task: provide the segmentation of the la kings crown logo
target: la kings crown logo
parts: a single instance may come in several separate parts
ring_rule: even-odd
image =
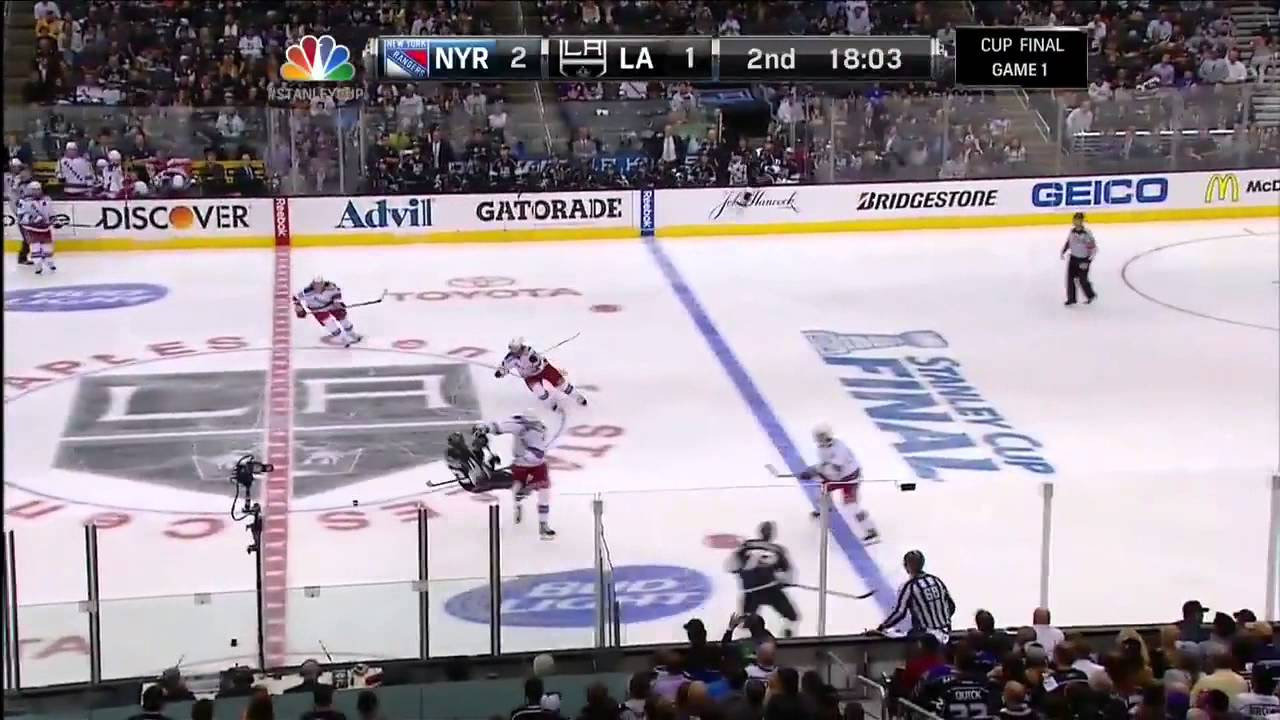
[[[266,411],[266,371],[251,370],[235,372],[115,375],[81,379],[54,463],[59,469],[104,475],[215,495],[232,495],[228,475],[237,458],[247,453],[263,454]],[[293,473],[295,497],[304,498],[441,459],[447,434],[476,423],[481,414],[467,367],[457,363],[297,370],[294,379]]]

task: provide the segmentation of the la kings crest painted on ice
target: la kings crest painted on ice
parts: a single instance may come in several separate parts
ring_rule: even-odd
[[[228,476],[236,460],[247,452],[262,456],[266,410],[266,370],[211,373],[135,374],[81,378],[55,459],[56,468],[147,482],[176,489],[228,496],[234,494]],[[480,419],[479,405],[467,366],[459,364],[406,365],[297,369],[293,382],[293,473],[295,498],[303,498],[442,459],[447,434],[470,426]]]

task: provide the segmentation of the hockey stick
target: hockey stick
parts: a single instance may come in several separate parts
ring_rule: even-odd
[[[861,600],[871,598],[876,592],[873,590],[860,594],[847,593],[828,589],[826,592],[831,595],[852,599]],[[789,587],[814,591],[821,592],[821,589],[815,586],[795,583],[790,583]]]
[[[381,294],[377,299],[348,304],[344,307],[348,308],[365,306],[382,303],[388,293],[388,289],[384,289]]]
[[[542,351],[543,356],[548,352],[557,348],[577,338],[582,332],[578,332],[568,338],[557,343]]]
[[[796,478],[796,474],[784,473],[779,472],[777,468],[771,464],[765,464],[765,468],[776,478]]]

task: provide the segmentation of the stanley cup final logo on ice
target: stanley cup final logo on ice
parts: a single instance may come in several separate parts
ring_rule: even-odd
[[[964,376],[960,361],[937,352],[951,348],[944,336],[932,330],[916,330],[898,333],[848,333],[811,329],[802,335],[827,366],[837,370],[839,383],[847,397],[854,400],[918,479],[941,481],[977,473],[1016,472],[1039,476],[1056,474],[1056,468],[1045,458],[1041,441],[1018,428]]]

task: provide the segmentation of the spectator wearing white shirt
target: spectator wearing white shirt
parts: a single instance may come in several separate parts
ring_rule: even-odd
[[[396,111],[402,123],[407,121],[415,129],[421,122],[425,108],[424,98],[417,91],[415,85],[409,84],[406,88],[405,94],[401,95],[397,104]]]
[[[227,13],[224,20],[223,37],[226,38],[238,38],[240,34],[240,28],[238,22],[232,13]]]
[[[766,680],[777,671],[776,658],[776,645],[771,642],[765,642],[757,648],[756,660],[746,667],[746,675],[751,679]]]
[[[722,36],[736,36],[741,34],[741,26],[739,21],[734,13],[731,10],[726,16],[725,20],[719,25],[719,34]]]
[[[59,6],[51,0],[41,0],[38,2],[34,3],[34,16],[36,20],[48,20],[61,19],[62,15]]]
[[[215,126],[219,134],[227,138],[237,139],[241,137],[245,130],[245,122],[238,112],[234,109],[229,112],[225,109],[220,111],[216,121]]]
[[[1051,625],[1051,615],[1049,609],[1041,607],[1034,610],[1032,627],[1036,634],[1036,641],[1044,648],[1047,653],[1052,654],[1055,647],[1065,640],[1064,633],[1059,629]]]
[[[1104,78],[1100,78],[1089,86],[1088,90],[1088,94],[1091,100],[1095,103],[1106,103],[1114,98],[1114,93],[1110,81]]]
[[[1163,11],[1159,16],[1151,20],[1148,24],[1146,32],[1147,39],[1152,43],[1159,43],[1167,41],[1172,35],[1173,27],[1169,13]]]
[[[779,124],[786,125],[790,125],[802,119],[802,112],[794,95],[794,89],[783,96],[775,113],[775,118]]]
[[[849,34],[854,35],[870,35],[873,25],[869,11],[865,4],[854,4],[851,9],[847,14],[847,18]]]
[[[956,41],[956,32],[952,23],[948,21],[943,28],[936,33],[936,39],[944,45],[954,45]]]
[[[262,57],[264,45],[261,36],[252,29],[247,33],[239,37],[238,48],[242,56],[249,60],[256,60]]]
[[[1244,83],[1249,78],[1249,68],[1241,61],[1238,50],[1233,49],[1229,51],[1227,58],[1227,69],[1226,78],[1224,82],[1232,84]]]
[[[474,117],[485,117],[487,110],[487,98],[478,84],[472,84],[469,94],[463,100],[463,108],[466,113]]]
[[[1089,101],[1084,101],[1069,113],[1066,119],[1067,131],[1069,135],[1074,136],[1090,131],[1092,127],[1094,119],[1093,104]]]
[[[487,126],[490,131],[500,143],[506,143],[505,130],[509,118],[502,100],[497,100],[487,117]]]

